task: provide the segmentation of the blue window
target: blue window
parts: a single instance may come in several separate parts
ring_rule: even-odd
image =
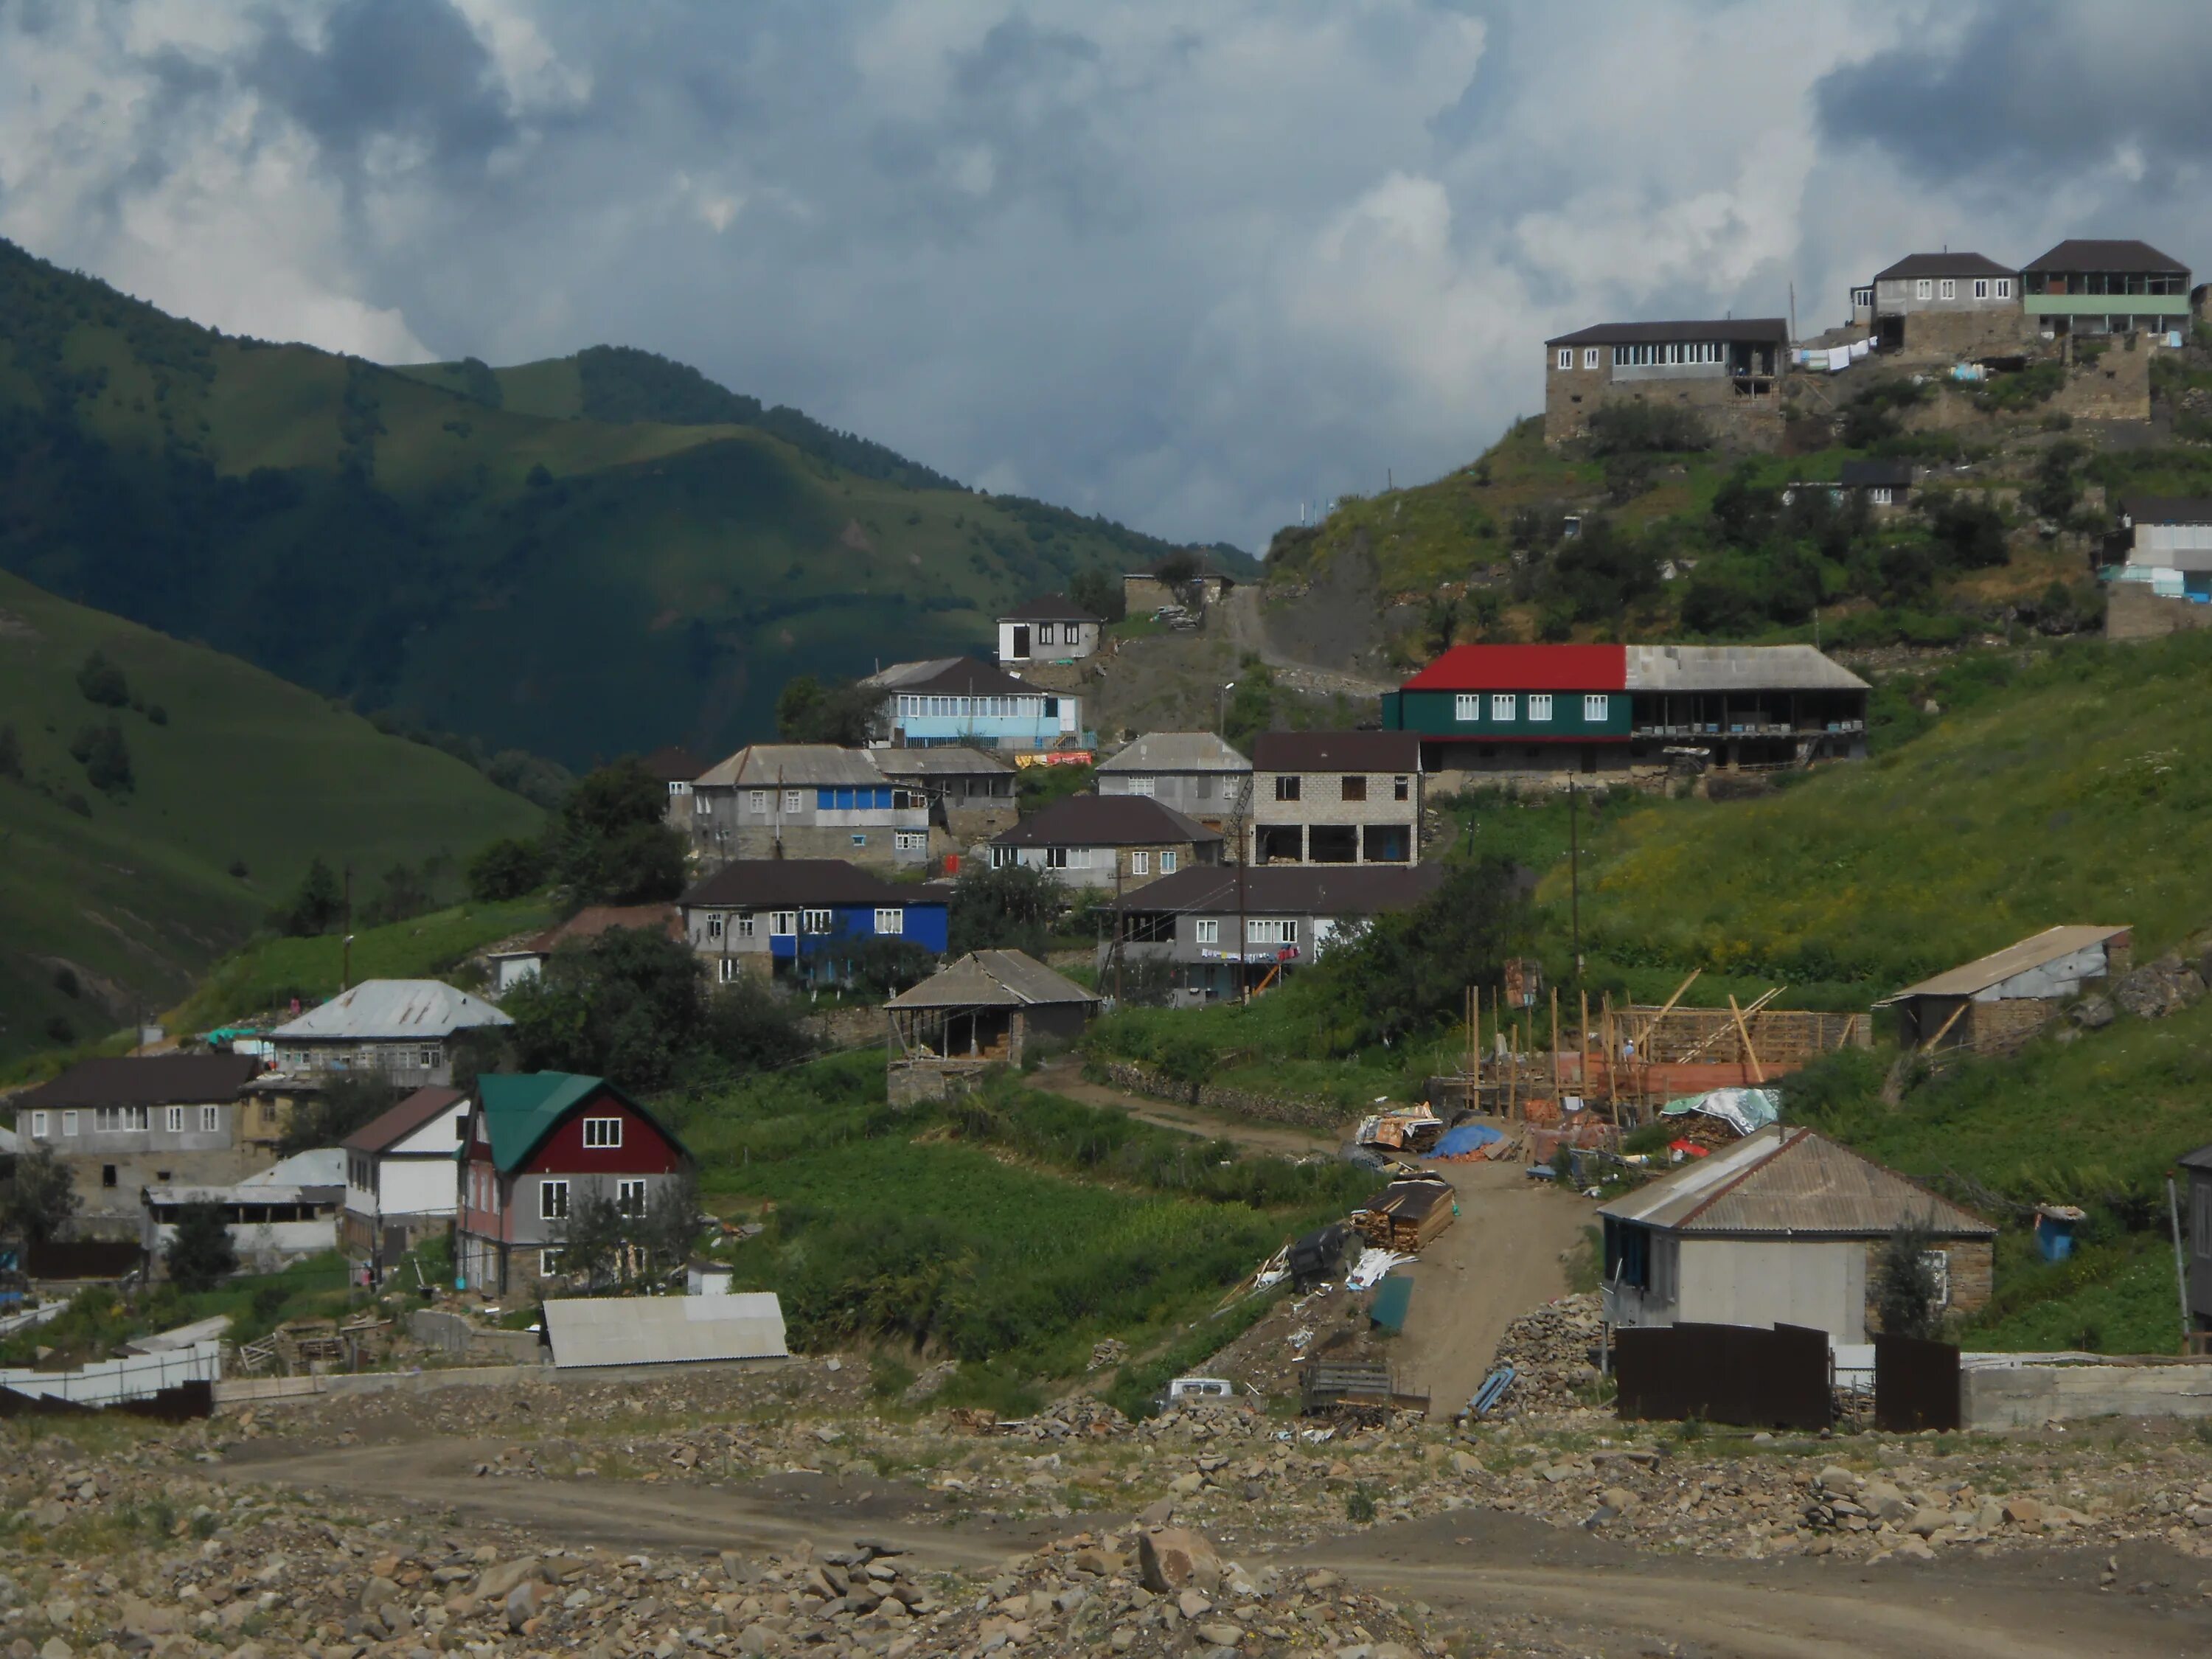
[[[832,789],[824,787],[817,789],[817,804],[818,811],[830,811],[834,806],[836,792]]]

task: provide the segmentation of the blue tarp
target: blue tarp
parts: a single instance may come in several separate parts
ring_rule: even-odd
[[[1449,1130],[1443,1134],[1427,1156],[1431,1160],[1471,1154],[1504,1137],[1498,1128],[1480,1124],[1467,1124]]]

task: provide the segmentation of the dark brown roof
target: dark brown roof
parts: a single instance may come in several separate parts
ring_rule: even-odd
[[[587,906],[564,921],[538,935],[533,942],[534,949],[549,953],[564,943],[596,938],[604,933],[623,928],[654,932],[672,939],[682,938],[683,929],[678,909],[672,902],[628,906]]]
[[[2186,265],[2139,240],[2066,240],[2022,268],[2029,272],[2121,272],[2154,274],[2186,274]]]
[[[1149,797],[1131,795],[1103,796],[1086,793],[1066,797],[993,839],[992,845],[1007,847],[1079,846],[1140,846],[1181,843],[1207,844],[1222,842],[1223,835]]]
[[[1410,774],[1419,770],[1419,735],[1412,732],[1343,731],[1336,732],[1271,732],[1260,734],[1253,744],[1253,766],[1256,771],[1288,772],[1379,772]]]
[[[1439,888],[1446,872],[1442,866],[1355,866],[1266,865],[1243,869],[1241,898],[1237,866],[1201,866],[1175,872],[1123,896],[1116,904],[1123,911],[1188,913],[1237,911],[1264,915],[1360,916],[1413,908]]]
[[[1407,1221],[1419,1222],[1441,1204],[1455,1201],[1454,1188],[1443,1182],[1407,1181],[1392,1183],[1369,1199],[1363,1207],[1370,1212],[1386,1212]]]
[[[689,782],[696,779],[707,768],[707,764],[683,747],[672,745],[660,748],[644,757],[641,764],[657,780],[665,782]]]
[[[2132,521],[2157,524],[2212,524],[2212,498],[2135,496],[2124,498],[2120,504],[2121,512]]]
[[[1549,346],[1711,341],[1786,343],[1790,336],[1787,320],[1780,318],[1600,324],[1546,341]]]
[[[740,908],[778,906],[938,903],[945,901],[913,885],[897,886],[842,860],[763,860],[734,861],[694,885],[678,902],[684,907],[717,906]]]
[[[1899,460],[1869,459],[1845,461],[1840,471],[1839,483],[1844,488],[1908,487],[1913,483],[1913,467],[1910,462]]]
[[[411,1093],[340,1143],[345,1150],[373,1154],[381,1152],[415,1133],[465,1097],[465,1091],[447,1087],[428,1086]]]
[[[1943,276],[2010,276],[2014,271],[1978,253],[1967,252],[1911,254],[1875,275],[1874,282]]]
[[[1034,621],[1073,621],[1095,623],[1102,619],[1064,595],[1052,594],[1029,600],[1000,614],[1000,620],[1019,622]]]
[[[45,1109],[131,1105],[219,1103],[233,1100],[264,1068],[261,1059],[229,1054],[174,1054],[95,1059],[80,1062],[58,1077],[17,1098],[17,1106]]]
[[[926,693],[940,695],[994,696],[1048,696],[1055,695],[971,657],[950,659],[943,668],[928,676],[886,684],[885,690],[900,693]]]

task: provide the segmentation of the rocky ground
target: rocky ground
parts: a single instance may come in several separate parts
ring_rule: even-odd
[[[1496,1421],[1463,1426],[1410,1416],[1370,1426],[1300,1420],[1278,1392],[1136,1424],[1082,1396],[1021,1423],[872,1396],[860,1360],[808,1359],[775,1371],[324,1400],[176,1428],[105,1419],[8,1423],[0,1559],[0,1650],[9,1655],[488,1653],[913,1655],[1325,1652],[1352,1659],[1461,1652],[1637,1651],[1576,1644],[1547,1621],[1468,1606],[1440,1613],[1344,1565],[1341,1579],[1312,1562],[1402,1534],[1445,1565],[1491,1551],[1502,1525],[1667,1575],[1763,1566],[2000,1573],[2086,1559],[2100,1589],[2198,1603],[2212,1593],[2212,1444],[2187,1430],[2101,1426],[2014,1436],[1768,1435],[1618,1421],[1597,1400],[1586,1355],[1595,1318],[1588,1298],[1566,1298],[1516,1324],[1502,1353],[1523,1376]],[[782,1516],[783,1532],[675,1547],[609,1522],[632,1493],[698,1520],[730,1504]],[[1289,1333],[1273,1332],[1249,1356],[1269,1362]]]

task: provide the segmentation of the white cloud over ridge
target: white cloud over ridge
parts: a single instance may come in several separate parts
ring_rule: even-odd
[[[1542,337],[1611,316],[1782,313],[1794,283],[1802,327],[1839,320],[1844,286],[1915,246],[1949,244],[2022,260],[2062,234],[2143,235],[2185,258],[2203,191],[2201,76],[2212,27],[2166,8],[2118,7],[2170,22],[2161,53],[2101,11],[2093,30],[2041,0],[1946,9],[1937,30],[1916,7],[1701,1],[1218,0],[1204,8],[1102,0],[878,0],[839,6],[553,6],[514,0],[269,0],[255,7],[132,0],[98,8],[0,0],[0,234],[201,321],[393,361],[466,354],[517,362],[602,341],[646,346],[986,485],[1018,489],[1176,538],[1261,544],[1306,501],[1459,465],[1540,400]]]

